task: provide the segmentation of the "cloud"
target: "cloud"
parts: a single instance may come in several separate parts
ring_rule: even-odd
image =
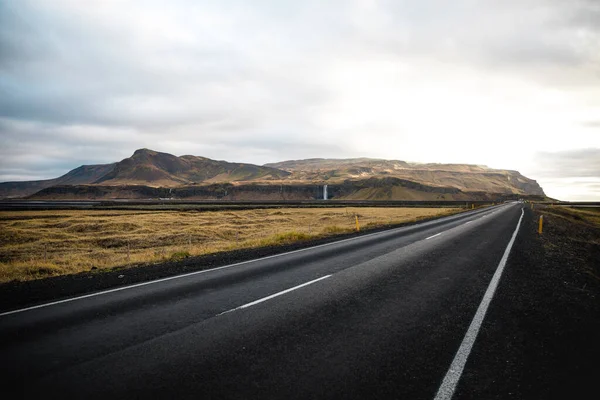
[[[539,168],[538,176],[542,177],[563,178],[586,178],[590,177],[597,178],[600,182],[600,148],[587,148],[551,153],[541,152],[536,155],[535,160]]]
[[[563,201],[600,201],[600,180],[596,180],[590,179],[586,180],[570,178],[561,178],[557,179],[552,178],[548,179],[540,179],[539,182],[545,187],[547,186],[553,188],[550,193],[546,191],[547,196]]]
[[[592,121],[587,121],[582,123],[582,124],[584,127],[595,128],[600,128],[600,120],[596,120]]]
[[[539,77],[541,67],[553,79],[567,79],[571,82],[587,71],[568,68],[557,74],[557,67],[573,67],[598,59],[598,37],[587,22],[594,3],[581,1],[564,8],[559,2],[533,1],[524,8],[512,2],[457,3],[450,5],[445,2],[378,2],[354,1],[348,6],[335,2],[326,7],[316,2],[283,5],[265,1],[250,7],[242,2],[231,2],[227,8],[200,2],[175,1],[167,8],[151,3],[143,8],[139,2],[92,2],[84,6],[78,2],[58,1],[51,4],[26,1],[4,5],[0,18],[0,37],[4,38],[0,87],[7,95],[0,100],[3,117],[47,122],[135,126],[141,128],[196,123],[210,123],[228,118],[243,118],[246,113],[259,120],[287,111],[317,105],[330,99],[327,84],[319,77],[337,57],[361,57],[383,52],[408,57],[425,57],[454,62],[467,60],[484,63],[488,67],[535,68],[534,76]]]
[[[541,152],[536,154],[534,158],[535,166],[535,176],[539,177],[538,182],[545,188],[548,196],[562,200],[578,201],[600,201],[600,148],[586,148],[556,152]]]
[[[526,169],[532,160],[547,165],[550,156],[535,157],[535,152],[555,153],[575,147],[600,148],[600,140],[594,129],[600,108],[600,6],[596,0],[456,1],[363,0],[283,2],[275,0],[213,2],[181,0],[168,2],[125,0],[54,1],[24,0],[0,3],[0,135],[4,145],[0,152],[0,180],[15,176],[51,178],[83,163],[111,162],[130,155],[136,148],[147,147],[163,151],[262,164],[291,158],[367,156],[427,162],[456,162],[486,164],[499,168]],[[548,169],[529,169],[543,177]],[[564,135],[570,138],[565,149]]]
[[[265,113],[279,114],[292,107],[301,109],[304,105],[316,103],[325,96],[319,87],[301,73],[311,62],[296,63],[295,59],[281,60],[281,54],[268,53],[269,48],[282,46],[259,32],[257,19],[241,10],[226,17],[224,13],[205,16],[203,11],[191,19],[185,18],[185,8],[161,14],[161,9],[114,6],[122,16],[113,20],[110,9],[100,13],[95,7],[76,7],[57,10],[47,5],[30,6],[4,13],[0,23],[2,36],[11,37],[8,55],[1,57],[5,62],[0,87],[7,95],[0,98],[0,108],[3,117],[59,123],[123,125],[145,128],[183,124],[211,123],[225,119],[266,118]],[[229,32],[239,20],[241,32]],[[36,49],[44,49],[36,56]]]

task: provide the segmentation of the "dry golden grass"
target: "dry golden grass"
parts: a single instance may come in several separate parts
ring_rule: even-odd
[[[596,207],[574,207],[554,206],[550,206],[544,211],[560,216],[565,217],[575,222],[583,222],[596,227],[600,229],[600,208]]]
[[[15,280],[28,280],[58,275],[144,263],[151,263],[229,250],[282,244],[345,233],[355,229],[355,215],[358,215],[361,228],[366,228],[410,222],[429,217],[456,213],[459,209],[443,208],[298,208],[292,209],[277,209],[199,212],[193,211],[103,211],[85,210],[0,212],[0,282]]]

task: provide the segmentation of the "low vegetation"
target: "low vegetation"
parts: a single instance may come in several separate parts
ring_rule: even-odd
[[[545,213],[551,214],[577,222],[586,224],[600,228],[600,207],[575,207],[555,206],[551,206],[544,209]]]
[[[107,269],[142,263],[157,263],[182,259],[194,256],[237,249],[286,244],[355,231],[355,216],[358,216],[361,229],[413,222],[421,219],[458,212],[456,208],[307,208],[302,209],[275,209],[201,212],[193,211],[146,211],[138,210],[116,211],[75,210],[55,211],[28,211],[0,212],[0,282],[36,279],[49,276]]]
[[[544,215],[543,233],[541,237],[548,257],[565,260],[565,264],[572,263],[576,270],[593,276],[596,280],[600,281],[600,244],[600,208],[582,207],[549,206],[536,209],[538,214]]]

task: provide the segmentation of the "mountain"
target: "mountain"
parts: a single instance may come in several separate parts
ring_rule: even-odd
[[[60,177],[46,180],[8,182],[0,183],[0,198],[16,198],[29,196],[43,189],[60,185],[81,185],[90,184],[96,181],[103,176],[112,171],[116,164],[116,163],[111,164],[97,165],[83,165],[75,169]]]
[[[368,158],[334,159],[312,158],[310,159],[284,161],[275,163],[265,164],[266,166],[291,171],[307,171],[352,169],[359,168],[386,169],[393,168],[391,169],[407,168],[410,166],[407,162],[396,160],[387,160]]]
[[[343,199],[398,200],[449,200],[484,199],[520,195],[545,196],[542,188],[534,181],[516,171],[493,169],[484,166],[463,164],[421,164],[402,161],[365,158],[343,159],[322,159],[290,160],[261,166],[250,164],[219,161],[192,155],[176,156],[147,149],[139,149],[132,156],[113,164],[81,166],[58,178],[40,181],[0,183],[0,198],[18,197],[75,199],[144,198],[170,197],[196,199],[259,200],[287,200],[317,199],[323,197],[323,185],[328,185],[329,198]]]
[[[343,159],[316,159],[296,160],[268,164],[264,165],[290,172],[289,181],[310,181],[328,183],[338,183],[347,180],[360,180],[378,177],[391,177],[415,182],[434,187],[452,187],[465,191],[481,191],[491,193],[506,193],[523,194],[544,196],[544,192],[537,182],[521,175],[518,171],[494,169],[479,165],[461,164],[432,164],[410,163],[402,161],[365,158]]]
[[[179,157],[146,149],[141,149],[134,152],[133,156],[123,160],[115,165],[114,169],[92,183],[112,186],[119,185],[147,185],[155,187],[172,187],[205,183],[232,182],[258,180],[280,180],[291,174],[288,172],[273,168],[241,163],[232,163],[224,161],[218,161],[198,156],[186,155]]]
[[[218,161],[198,156],[186,155],[180,157],[147,149],[139,149],[130,157],[114,164],[81,166],[58,178],[48,180],[0,183],[0,198],[12,198],[29,196],[43,189],[59,186],[88,185],[120,186],[127,185],[141,185],[153,187],[173,187],[206,183],[249,181],[259,180],[264,181],[285,179],[290,173],[282,170],[249,164]]]

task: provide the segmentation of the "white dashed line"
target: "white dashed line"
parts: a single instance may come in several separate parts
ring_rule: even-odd
[[[480,304],[463,340],[437,393],[434,400],[449,400],[451,399],[462,374],[463,370],[488,308],[497,287],[505,266],[511,249],[518,233],[524,213],[522,208],[522,213],[511,239],[496,270]]]
[[[328,278],[333,275],[330,274],[294,287],[287,289],[266,297],[260,299],[243,305],[221,313],[217,315],[225,314],[234,311],[241,309],[247,308],[279,296],[309,285]]]

